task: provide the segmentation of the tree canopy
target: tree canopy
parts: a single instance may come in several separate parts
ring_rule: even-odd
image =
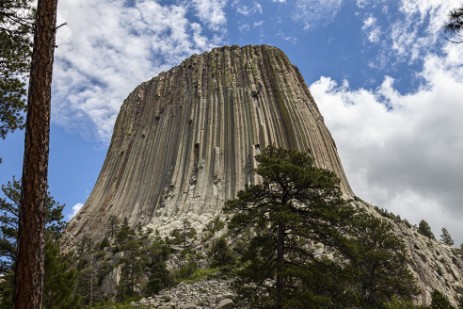
[[[459,43],[463,42],[463,37],[462,33],[463,27],[463,5],[462,7],[451,10],[448,15],[448,19],[444,27],[445,32],[453,42]]]
[[[256,159],[259,164],[255,172],[262,178],[259,184],[251,185],[239,192],[237,198],[226,203],[225,211],[234,214],[228,226],[230,231],[241,238],[248,236],[249,242],[241,257],[242,263],[237,286],[240,297],[253,308],[332,308],[353,306],[377,308],[394,297],[409,299],[416,293],[413,276],[408,271],[404,245],[390,230],[392,226],[360,210],[356,210],[342,197],[338,179],[334,173],[317,167],[310,155],[296,151],[269,146]]]
[[[31,5],[32,1],[26,0],[2,0],[0,3],[0,136],[3,140],[8,133],[23,127],[24,123],[25,100],[27,76],[29,70],[32,41],[32,37],[34,18],[34,13]]]

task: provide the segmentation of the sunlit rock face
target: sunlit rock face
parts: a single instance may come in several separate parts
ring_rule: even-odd
[[[93,191],[82,209],[69,223],[66,234],[70,238],[88,236],[94,239],[101,239],[106,231],[108,217],[113,215],[121,219],[126,217],[132,226],[139,223],[153,228],[164,234],[172,229],[182,227],[186,219],[199,231],[214,217],[220,215],[225,201],[232,198],[247,184],[253,184],[258,180],[254,172],[256,165],[254,156],[269,144],[311,152],[317,165],[335,172],[341,181],[341,188],[345,196],[353,196],[338,156],[335,144],[301,75],[280,49],[266,46],[231,47],[215,48],[211,52],[193,56],[181,64],[138,86],[124,102],[116,122],[112,139],[105,162]],[[410,266],[417,279],[421,294],[417,299],[420,303],[429,303],[432,290],[437,289],[455,301],[458,293],[463,293],[463,258],[449,247],[420,235],[401,221],[383,217],[392,223],[395,234],[404,239],[411,262]],[[354,204],[380,217],[373,208],[358,200]]]
[[[105,162],[97,182],[84,207],[69,224],[68,232],[76,236],[84,234],[98,235],[104,232],[106,221],[110,215],[128,219],[130,224],[149,225],[162,230],[167,224],[171,227],[187,218],[193,225],[200,224],[221,213],[225,201],[232,198],[247,184],[252,184],[257,180],[253,171],[256,163],[253,157],[269,144],[311,152],[317,165],[334,171],[341,180],[341,186],[344,194],[352,194],[337,153],[336,146],[310,93],[300,73],[281,50],[267,46],[231,47],[214,48],[211,52],[192,56],[181,64],[138,86],[124,102],[116,122],[112,139]]]

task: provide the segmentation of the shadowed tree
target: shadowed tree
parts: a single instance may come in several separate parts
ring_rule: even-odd
[[[463,26],[463,5],[462,7],[451,10],[449,14],[448,13],[448,18],[447,22],[444,27],[444,30],[450,40],[451,41],[457,43],[462,43],[463,41],[463,32],[462,34]]]
[[[41,308],[43,298],[44,278],[44,249],[45,201],[47,186],[49,146],[50,116],[51,90],[55,43],[56,27],[57,0],[39,0],[37,6],[36,20],[34,30],[34,39],[28,92],[24,158],[23,165],[21,206],[19,214],[18,251],[15,275],[14,304],[14,309]]]

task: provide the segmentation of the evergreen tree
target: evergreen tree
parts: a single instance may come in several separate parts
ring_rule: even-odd
[[[443,228],[441,229],[442,233],[440,236],[440,240],[445,244],[449,246],[453,246],[454,245],[454,241],[451,236],[447,229],[445,228]]]
[[[27,103],[27,110],[25,128],[25,137],[22,179],[21,202],[19,215],[18,236],[18,250],[15,269],[14,309],[33,308],[40,308],[43,300],[43,296],[45,265],[45,226],[47,183],[51,102],[51,89],[56,32],[57,0],[38,0],[37,4],[36,19],[34,26],[34,36],[30,70]]]
[[[255,235],[251,240],[243,259],[245,266],[240,274],[240,293],[251,305],[271,308],[296,307],[296,302],[305,299],[317,300],[318,291],[307,289],[301,294],[301,286],[310,282],[313,289],[315,284],[321,280],[325,281],[316,287],[324,286],[327,277],[314,275],[314,271],[318,271],[319,267],[309,267],[318,264],[328,269],[333,267],[333,263],[316,255],[308,243],[334,244],[342,238],[337,229],[339,218],[347,217],[351,212],[342,198],[337,177],[331,172],[315,167],[313,160],[309,155],[291,150],[287,150],[270,146],[255,158],[259,164],[256,171],[262,178],[262,183],[246,187],[245,191],[239,191],[237,199],[226,202],[225,212],[234,213],[228,228],[233,232],[238,233],[251,229]],[[326,299],[319,302],[326,306]],[[308,305],[302,302],[302,306]]]
[[[77,282],[76,272],[69,258],[59,252],[58,242],[65,226],[62,213],[64,205],[57,203],[48,191],[46,198],[46,234],[47,240],[45,246],[45,270],[43,308],[76,308],[79,302],[78,298],[74,295]],[[21,184],[18,180],[14,179],[1,187],[5,198],[0,198],[0,234],[1,236],[0,243],[2,266],[1,273],[7,279],[0,283],[1,297],[0,308],[12,308],[13,282],[14,275],[13,268],[16,258],[19,204],[21,193]]]
[[[107,236],[109,236],[109,240],[113,240],[118,230],[119,220],[115,215],[111,215],[108,220],[107,227]]]
[[[46,242],[45,251],[45,269],[44,294],[43,309],[71,309],[78,308],[80,303],[80,299],[76,293],[77,282],[77,272],[69,256],[67,256],[61,253],[57,242],[55,238],[49,236]]]
[[[392,231],[392,227],[389,222],[374,217],[366,213],[358,213],[352,219],[348,226],[347,234],[354,238],[349,243],[348,255],[352,263],[352,285],[356,285],[359,292],[363,308],[376,308],[380,307],[382,303],[386,303],[396,298],[400,300],[409,301],[418,293],[413,275],[408,268],[408,259],[403,241],[396,236]]]
[[[432,232],[431,228],[428,223],[424,220],[421,220],[419,223],[417,231],[421,234],[431,239],[435,240],[435,237],[433,233]]]
[[[17,244],[18,228],[19,212],[21,193],[21,182],[13,178],[13,180],[9,182],[1,188],[5,198],[0,198],[0,255],[1,259],[0,266],[0,273],[4,274],[6,272],[10,271],[16,259]],[[48,191],[45,199],[46,207],[46,232],[54,235],[55,238],[59,236],[64,230],[66,223],[62,214],[65,205],[57,203]]]
[[[3,140],[7,133],[23,127],[23,115],[26,106],[25,101],[26,90],[24,81],[29,70],[31,50],[31,40],[33,29],[34,16],[30,1],[26,0],[4,0],[0,2],[0,136]]]
[[[235,258],[232,251],[228,245],[226,240],[223,236],[213,242],[209,251],[209,256],[211,260],[211,267],[225,267],[234,263]]]
[[[462,41],[463,19],[463,7],[462,7],[451,10],[448,16],[448,20],[444,27],[444,30],[449,36],[451,38],[457,43],[461,43]]]
[[[391,232],[389,224],[368,214],[355,211],[341,197],[338,178],[332,173],[316,167],[311,157],[303,153],[269,146],[256,159],[259,165],[256,171],[261,177],[263,183],[246,187],[244,191],[239,191],[237,199],[226,202],[225,212],[234,213],[229,224],[230,231],[237,235],[250,235],[249,243],[241,256],[242,267],[238,274],[237,290],[240,297],[252,308],[342,308],[349,307],[378,308],[395,296],[406,301],[416,294],[414,279],[408,270],[404,244]]]
[[[163,241],[159,239],[155,239],[152,244],[148,249],[146,256],[149,257],[144,268],[147,273],[148,277],[148,281],[146,285],[144,293],[149,296],[150,295],[156,294],[163,289],[168,287],[173,284],[173,278],[171,274],[167,268],[166,262],[171,253],[170,247]]]

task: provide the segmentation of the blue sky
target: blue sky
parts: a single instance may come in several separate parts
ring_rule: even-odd
[[[436,236],[440,236],[440,228],[445,226],[459,243],[463,242],[463,155],[463,46],[451,44],[445,40],[441,28],[450,9],[458,7],[462,1],[420,0],[194,0],[160,1],[144,0],[111,1],[70,0],[60,2],[58,20],[68,25],[59,29],[55,59],[49,175],[50,190],[55,199],[67,205],[65,212],[67,218],[85,202],[97,178],[107,150],[116,116],[124,99],[136,85],[179,63],[188,56],[222,45],[268,44],[281,48],[301,71],[333,135],[350,182],[357,195],[369,202],[397,213],[414,224],[423,218],[430,223]],[[23,150],[23,132],[16,132],[0,143],[0,184],[20,175]]]

